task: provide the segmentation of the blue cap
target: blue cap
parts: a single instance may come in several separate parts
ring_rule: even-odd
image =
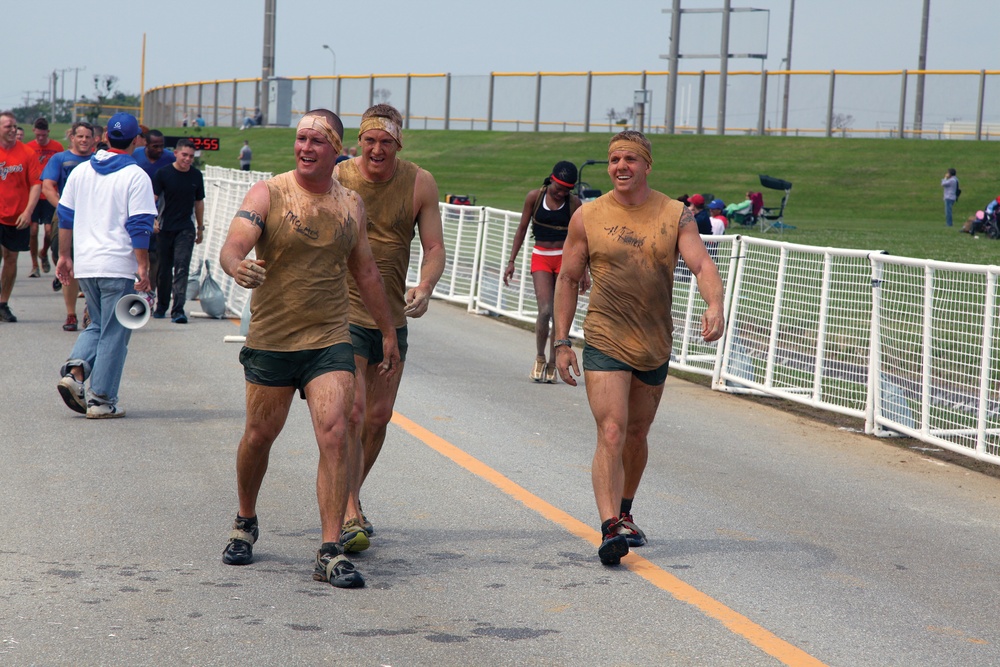
[[[141,131],[137,119],[129,113],[119,112],[112,116],[109,120],[107,126],[107,133],[109,138],[116,141],[130,141],[140,134]]]
[[[724,209],[725,205],[723,201],[719,199],[713,199],[709,204],[708,209]]]

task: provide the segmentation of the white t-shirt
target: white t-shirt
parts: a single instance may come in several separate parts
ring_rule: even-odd
[[[726,218],[722,216],[712,216],[710,219],[713,235],[724,235],[726,228]]]
[[[60,199],[60,205],[73,210],[74,276],[78,278],[134,278],[138,268],[130,236],[125,224],[130,217],[138,215],[156,215],[157,211],[150,179],[142,169],[133,163],[111,173],[100,175],[89,161],[81,164],[71,172]],[[97,160],[108,159],[116,154],[98,151]]]

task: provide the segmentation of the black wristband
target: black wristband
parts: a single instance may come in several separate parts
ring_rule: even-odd
[[[557,339],[554,343],[554,347],[566,346],[572,348],[572,339]]]

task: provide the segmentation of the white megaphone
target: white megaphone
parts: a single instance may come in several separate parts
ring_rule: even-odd
[[[145,292],[126,295],[120,298],[115,307],[115,314],[117,319],[126,329],[138,329],[145,325],[150,318],[152,310],[152,295]]]

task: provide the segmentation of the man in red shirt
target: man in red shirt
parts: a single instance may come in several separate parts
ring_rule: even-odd
[[[33,268],[30,277],[40,277],[39,262],[44,273],[48,273],[51,269],[48,253],[51,241],[50,228],[55,209],[42,193],[32,215],[30,229],[29,246]],[[51,156],[64,151],[64,146],[60,142],[49,139],[49,124],[45,118],[37,118],[33,125],[34,140],[25,145],[37,155],[42,171]],[[38,252],[38,234],[39,226],[43,227],[43,247],[41,253]]]
[[[0,247],[2,251],[2,265],[0,269],[0,322],[17,322],[16,318],[9,308],[8,303],[16,277],[18,252],[29,250],[29,228],[33,211],[40,197],[41,185],[41,165],[36,154],[15,139],[17,120],[11,111],[0,112]]]

